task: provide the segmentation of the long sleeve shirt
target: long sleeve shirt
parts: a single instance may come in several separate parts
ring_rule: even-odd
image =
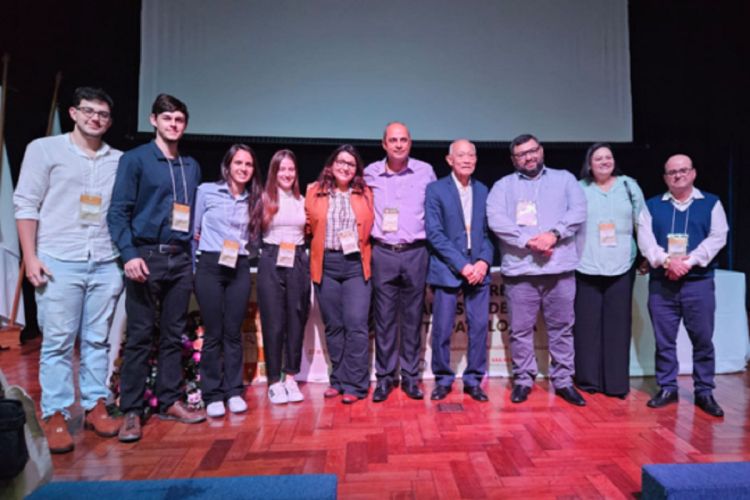
[[[720,201],[716,202],[711,211],[710,220],[710,230],[708,236],[699,243],[688,255],[687,263],[691,266],[707,267],[725,245],[729,229],[725,212]],[[658,268],[663,266],[668,255],[667,250],[658,244],[653,229],[653,221],[652,216],[648,209],[644,208],[640,213],[638,223],[638,245],[643,255],[649,262],[652,268]],[[669,200],[676,211],[685,212],[696,199],[704,199],[704,194],[694,187],[689,197],[684,202],[679,202],[668,192],[663,195],[661,199],[665,201]]]
[[[501,255],[501,272],[508,276],[539,275],[557,274],[576,270],[579,259],[574,236],[586,219],[586,201],[584,193],[574,176],[566,171],[544,167],[534,179],[530,178],[517,171],[504,177],[495,183],[487,199],[487,214],[489,227],[499,239]],[[526,248],[528,241],[534,236],[554,229],[561,234],[550,258]],[[520,225],[516,219],[520,202],[533,203],[536,208],[536,225]]]
[[[375,240],[388,244],[403,244],[426,239],[424,223],[424,205],[426,188],[429,183],[435,181],[436,177],[432,165],[409,157],[407,166],[397,173],[390,171],[387,167],[387,160],[385,159],[370,164],[364,171],[364,180],[373,191],[375,220],[371,234]],[[388,209],[398,209],[398,227],[396,231],[387,232],[383,230],[383,224],[384,212]]]
[[[209,182],[201,184],[197,189],[193,227],[194,234],[199,235],[198,248],[201,252],[221,252],[226,239],[240,244],[239,255],[249,255],[247,245],[249,238],[249,194],[246,190],[236,198],[232,195],[226,183]]]
[[[171,230],[173,202],[193,206],[195,194],[201,176],[199,164],[191,157],[181,156],[173,160],[168,160],[154,142],[152,141],[124,153],[120,159],[112,197],[112,202],[107,218],[112,238],[119,249],[124,263],[138,256],[137,247],[142,245],[163,244],[177,244],[189,247],[192,236],[192,230],[186,232]]]
[[[13,199],[16,219],[37,220],[37,251],[60,260],[101,262],[115,259],[118,255],[117,248],[113,245],[105,218],[110,205],[112,191],[119,159],[123,153],[104,143],[92,158],[72,142],[69,133],[35,140],[28,145],[25,153],[18,183]],[[99,220],[84,224],[80,219],[81,195],[99,196],[101,200]]]

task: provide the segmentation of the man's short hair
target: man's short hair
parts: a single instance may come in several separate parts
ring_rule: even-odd
[[[539,144],[541,143],[539,141],[534,135],[526,133],[528,134],[522,134],[518,136],[512,140],[509,147],[511,155],[514,154],[514,148],[529,141],[533,140]]]
[[[84,86],[75,89],[73,97],[72,106],[74,107],[78,107],[82,100],[95,101],[99,101],[107,103],[111,111],[114,106],[113,100],[105,90],[99,88]]]
[[[151,111],[153,115],[158,115],[165,112],[181,112],[184,114],[186,122],[189,120],[189,115],[186,104],[177,98],[168,94],[161,93],[157,96],[152,106],[152,110]]]

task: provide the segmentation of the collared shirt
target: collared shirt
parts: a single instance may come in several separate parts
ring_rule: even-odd
[[[287,192],[279,188],[278,191],[278,211],[274,215],[270,223],[263,236],[263,243],[279,245],[282,243],[291,243],[295,245],[300,245],[304,244],[305,232],[304,234],[306,220],[304,208],[304,197],[295,198],[292,191]]]
[[[200,181],[200,165],[192,158],[185,155],[171,161],[166,158],[153,140],[126,152],[121,157],[113,190],[112,202],[107,218],[112,238],[119,249],[124,263],[138,256],[137,247],[142,245],[163,244],[180,244],[188,246],[192,238],[192,230],[185,232],[171,230],[173,202],[194,206],[195,191]]]
[[[396,174],[388,169],[386,158],[371,164],[364,170],[364,179],[373,192],[375,221],[371,234],[376,240],[388,244],[403,244],[426,239],[424,224],[424,203],[426,186],[436,178],[432,165],[409,157],[406,167]],[[384,210],[388,208],[398,208],[398,230],[393,232],[384,232],[382,228]]]
[[[198,246],[198,251],[215,252],[221,252],[226,239],[240,244],[239,255],[248,255],[247,245],[249,237],[249,195],[246,189],[237,197],[233,196],[225,182],[202,183],[197,189],[193,229],[195,235],[199,235]]]
[[[340,231],[350,231],[355,235],[357,234],[356,219],[351,204],[351,188],[345,192],[335,189],[329,194],[329,200],[326,224],[325,247],[326,250],[341,250],[342,246],[339,235]]]
[[[623,175],[618,175],[608,191],[604,191],[593,181],[581,180],[580,183],[587,200],[587,219],[576,236],[581,259],[577,269],[581,273],[589,275],[616,276],[627,272],[633,264],[637,253],[637,248],[634,236],[634,227],[645,202],[642,192],[635,180]],[[600,244],[600,225],[604,223],[615,224],[615,244],[611,246]]]
[[[539,275],[557,274],[575,270],[579,260],[574,236],[586,219],[586,201],[584,193],[574,176],[565,170],[552,169],[545,166],[537,176],[532,179],[518,172],[507,175],[495,183],[487,199],[487,212],[489,228],[499,237],[501,254],[501,272],[508,276]],[[553,249],[552,257],[547,258],[525,247],[532,237],[553,229],[557,230],[561,237]],[[536,205],[537,226],[520,226],[516,221],[516,211],[520,201],[532,202]]]
[[[711,226],[709,234],[701,243],[688,254],[687,264],[691,266],[707,267],[726,243],[728,228],[726,214],[720,201],[717,201],[711,212]],[[652,216],[646,207],[639,214],[638,225],[638,244],[641,251],[653,268],[663,267],[668,254],[657,242],[652,228]],[[687,199],[681,202],[675,199],[669,191],[662,196],[662,201],[669,201],[676,210],[683,212],[688,210],[694,199],[701,199],[705,196],[695,186]]]
[[[110,205],[118,162],[123,153],[103,143],[92,159],[72,141],[69,133],[35,140],[27,146],[18,183],[14,196],[15,218],[37,220],[37,250],[60,260],[101,262],[115,259],[119,254],[112,242],[105,217]],[[101,196],[101,216],[99,224],[87,225],[80,222],[81,199],[82,194]]]
[[[463,213],[463,217],[467,235],[467,248],[471,251],[471,223],[473,206],[472,183],[471,178],[465,187],[458,179],[452,171],[451,176],[455,184],[458,191]]]

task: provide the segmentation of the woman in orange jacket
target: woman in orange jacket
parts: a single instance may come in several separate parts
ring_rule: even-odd
[[[317,181],[308,187],[305,199],[308,232],[312,237],[310,252],[310,272],[325,325],[326,339],[331,366],[330,385],[324,397],[335,397],[342,393],[343,404],[351,404],[367,395],[369,384],[369,339],[368,318],[371,294],[370,271],[371,244],[369,238],[374,219],[372,193],[363,180],[363,162],[357,150],[351,145],[342,145],[330,155]]]

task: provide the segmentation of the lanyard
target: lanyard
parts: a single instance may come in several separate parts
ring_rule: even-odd
[[[189,203],[188,199],[188,195],[185,177],[184,166],[180,156],[178,156],[178,159],[181,171],[181,175],[184,193],[185,204],[188,205]],[[173,191],[173,201],[177,203],[179,201],[176,195],[176,183],[171,161],[167,158],[172,185]]]
[[[687,234],[689,216],[689,212],[690,208],[689,205],[686,211],[686,217],[685,221],[683,234]],[[671,233],[674,233],[675,222],[676,208],[673,204],[673,216],[672,220]]]

